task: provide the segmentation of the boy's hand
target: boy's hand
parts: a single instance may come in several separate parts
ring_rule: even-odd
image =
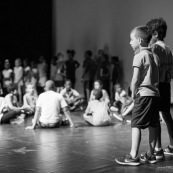
[[[24,129],[28,130],[34,130],[36,128],[33,126],[29,126]]]

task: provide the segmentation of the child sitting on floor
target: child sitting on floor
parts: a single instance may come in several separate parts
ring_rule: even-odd
[[[25,107],[24,106],[22,107],[18,107],[17,100],[17,96],[15,96],[19,93],[17,93],[17,89],[16,85],[12,84],[10,84],[7,89],[8,90],[8,94],[4,97],[6,98],[1,98],[1,106],[0,110],[2,111],[0,111],[1,117],[0,115],[1,120],[1,124],[12,123],[22,123],[23,121],[23,117],[22,112],[25,111]],[[16,119],[17,118],[19,119]]]
[[[35,113],[36,104],[37,100],[37,96],[34,91],[34,87],[32,83],[28,83],[30,84],[27,84],[26,89],[26,93],[23,98],[24,107],[28,109],[26,112],[26,114],[29,114],[30,115]]]
[[[61,90],[60,94],[63,96],[69,107],[70,111],[74,111],[77,107],[81,106],[81,105],[83,102],[83,98],[76,90],[72,89],[72,84],[70,80],[67,80],[65,83],[65,88],[62,90]],[[79,108],[83,109],[82,107]]]
[[[94,89],[100,89],[102,92],[102,96],[101,100],[105,101],[108,105],[110,102],[110,100],[108,94],[106,90],[102,89],[103,85],[101,80],[96,80],[94,83]],[[93,95],[94,90],[92,90],[91,93],[90,97],[90,101],[95,99],[94,93]]]
[[[133,104],[134,106],[132,99],[128,95],[125,90],[123,90],[121,86],[119,85],[121,84],[115,84],[114,89],[115,87],[115,101],[114,101],[112,106],[110,107],[110,111],[113,112],[113,116],[118,119],[118,120],[123,121],[124,117],[130,113],[133,108]]]
[[[86,121],[94,126],[105,126],[110,124],[111,120],[111,118],[108,113],[109,109],[107,102],[102,99],[103,95],[103,93],[101,89],[94,89],[93,92],[93,100],[89,101],[87,108],[84,115],[83,116],[85,120]]]

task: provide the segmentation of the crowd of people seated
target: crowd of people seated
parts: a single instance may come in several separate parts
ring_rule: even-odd
[[[4,66],[1,67],[0,86],[1,95],[0,100],[0,119],[1,124],[9,123],[22,122],[29,115],[33,115],[37,113],[37,107],[39,103],[39,97],[47,91],[52,91],[62,96],[63,98],[63,105],[67,105],[69,111],[71,112],[77,109],[82,111],[86,108],[84,115],[83,114],[84,120],[95,126],[106,125],[110,124],[112,115],[121,121],[124,121],[123,116],[124,111],[119,111],[124,109],[127,96],[122,96],[124,100],[121,104],[122,109],[114,102],[122,102],[117,99],[117,92],[116,85],[120,85],[120,65],[118,57],[112,57],[109,63],[109,56],[102,50],[98,51],[97,55],[93,56],[93,52],[89,50],[85,51],[83,65],[82,83],[84,90],[84,96],[75,90],[76,76],[75,71],[80,65],[78,61],[74,59],[76,51],[72,50],[67,50],[67,59],[66,61],[63,54],[59,53],[52,58],[50,66],[50,75],[48,79],[48,66],[44,57],[45,56],[40,56],[37,61],[33,60],[29,61],[29,59],[22,59],[18,58],[11,62],[7,59],[3,62]],[[42,121],[42,127],[48,127],[46,126],[54,127],[57,125],[57,121],[52,124],[54,125],[45,125],[46,123]],[[60,118],[63,123],[69,121],[70,113],[64,120]],[[59,111],[56,116],[62,116]],[[104,108],[102,115],[99,112]],[[14,68],[10,65],[14,63]],[[111,93],[116,96],[111,97]],[[37,125],[37,121],[35,121],[35,126]],[[111,83],[113,87],[109,87]],[[45,86],[48,81],[47,87]],[[60,105],[59,110],[62,108]]]

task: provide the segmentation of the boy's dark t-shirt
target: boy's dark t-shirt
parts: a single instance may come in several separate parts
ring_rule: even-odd
[[[74,79],[75,81],[75,75],[76,67],[77,69],[80,65],[78,61],[74,60],[67,60],[65,64],[66,64],[66,73],[67,79],[69,79],[73,81]]]
[[[83,78],[85,81],[93,81],[94,79],[95,74],[96,70],[96,65],[94,61],[90,58],[89,58],[85,60],[83,66],[84,69]]]
[[[154,53],[158,56],[160,65],[159,68],[159,82],[166,83],[170,83],[173,78],[173,58],[172,53],[169,48],[163,41],[159,41],[154,44],[153,44],[151,48]]]

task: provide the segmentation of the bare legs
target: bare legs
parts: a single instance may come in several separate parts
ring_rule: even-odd
[[[132,128],[132,144],[131,151],[130,153],[133,158],[136,158],[138,154],[140,144],[141,140],[141,129],[134,127],[136,128]],[[157,135],[157,128],[150,127],[148,128],[149,130],[149,149],[147,153],[149,156],[154,155],[154,151],[156,143]]]

